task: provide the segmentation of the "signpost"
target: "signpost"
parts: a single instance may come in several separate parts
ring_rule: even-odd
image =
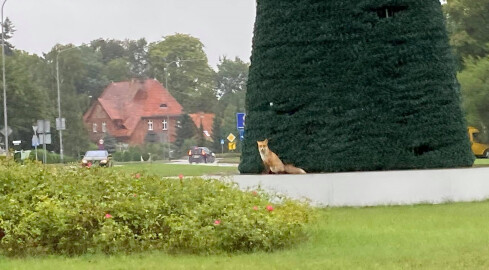
[[[40,140],[40,144],[43,144],[43,163],[46,164],[47,159],[47,155],[46,144],[51,144],[50,122],[49,120],[48,120],[37,120],[37,132],[41,135],[39,138]],[[33,128],[34,130],[34,125]]]
[[[65,118],[61,118],[61,121],[59,120],[60,118],[56,118],[56,130],[66,130],[66,123]]]
[[[35,126],[31,126],[33,127],[34,134],[32,138],[32,144],[31,144],[35,149],[35,156],[37,162],[38,158],[37,146],[39,146],[40,142],[39,144],[39,139],[37,135],[37,129],[38,127],[34,125]]]
[[[240,141],[243,141],[244,139],[245,130],[244,132],[245,126],[245,120],[246,114],[244,113],[238,113],[236,114],[237,118],[237,129],[239,133],[239,137]]]
[[[228,147],[228,148],[231,152],[231,150],[235,150],[236,148],[236,142],[233,141],[236,139],[236,138],[234,134],[230,133],[227,137],[228,142],[229,140]]]
[[[2,126],[0,129],[0,133],[6,138],[11,135],[12,131],[12,130],[8,125],[6,129]],[[8,153],[8,145],[5,145],[5,153]],[[7,134],[5,134],[5,131],[7,131]],[[7,141],[6,139],[6,143],[8,143]]]
[[[7,136],[11,135],[12,131],[12,130],[8,125],[7,127],[7,134],[8,132]],[[1,126],[0,133],[2,133],[5,137],[5,129],[2,127]]]
[[[223,151],[224,139],[222,139],[220,140],[221,148],[221,152],[223,155]]]
[[[244,113],[236,113],[237,121],[237,128],[238,130],[246,128],[245,127],[245,120],[246,114]]]
[[[37,146],[39,146],[40,142],[39,144],[39,139],[37,135],[37,132],[38,126],[34,125],[35,126],[32,126],[34,133],[33,137],[32,138],[32,146],[35,147],[35,156],[37,162],[38,158]]]

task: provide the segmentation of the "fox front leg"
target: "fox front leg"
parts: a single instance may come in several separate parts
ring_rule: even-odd
[[[263,174],[270,174],[272,173],[269,166],[265,164],[262,165],[264,165],[264,169],[262,173]]]

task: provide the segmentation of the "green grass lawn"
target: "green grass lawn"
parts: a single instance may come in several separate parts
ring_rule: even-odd
[[[131,173],[135,173],[137,172],[154,174],[159,175],[163,177],[176,177],[180,174],[187,176],[217,175],[230,175],[239,173],[237,167],[212,166],[202,165],[178,164],[172,164],[153,162],[155,163],[121,163],[120,162],[121,166],[117,166],[110,169],[125,171]]]
[[[240,162],[241,153],[226,153],[224,154],[217,154],[217,158],[219,158],[219,162],[222,163],[236,163],[236,164]]]
[[[430,205],[354,208],[321,209],[319,221],[310,226],[310,240],[295,248],[279,252],[232,255],[210,256],[183,255],[173,256],[155,252],[142,254],[110,256],[90,255],[73,258],[66,258],[57,256],[40,258],[0,258],[0,269],[101,269],[489,269],[489,201],[476,203],[460,203],[441,205]]]
[[[482,159],[476,159],[474,163],[474,167],[478,167],[489,166],[489,159],[485,159],[486,158]]]

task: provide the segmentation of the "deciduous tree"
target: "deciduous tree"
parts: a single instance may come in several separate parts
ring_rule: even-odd
[[[162,41],[151,44],[149,50],[150,75],[155,78],[164,83],[169,82],[165,86],[170,92],[185,109],[189,113],[200,111],[213,112],[217,103],[216,94],[214,90],[214,72],[208,64],[207,57],[203,49],[203,45],[199,39],[185,34],[176,34],[171,36],[166,36]]]

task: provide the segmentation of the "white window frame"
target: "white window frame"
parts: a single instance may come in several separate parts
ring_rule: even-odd
[[[97,133],[97,123],[93,123],[92,125],[92,129],[93,133]]]
[[[153,131],[154,130],[153,121],[152,120],[148,120],[148,129],[149,131]]]
[[[167,127],[168,123],[166,119],[162,121],[162,130],[168,130],[168,125]]]
[[[107,132],[106,122],[102,122],[102,132],[105,133]]]

